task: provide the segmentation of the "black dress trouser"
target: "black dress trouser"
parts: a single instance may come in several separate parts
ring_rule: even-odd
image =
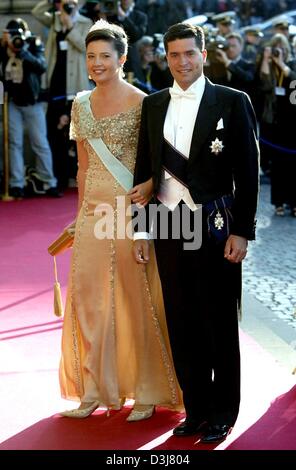
[[[196,420],[205,419],[214,424],[234,424],[238,415],[240,399],[240,358],[238,328],[238,305],[240,301],[241,273],[241,264],[232,264],[224,258],[225,241],[219,244],[209,237],[205,221],[203,220],[201,249],[192,251],[183,249],[183,239],[155,239],[155,246],[158,268],[162,286],[168,329],[176,372],[182,391],[187,418]]]

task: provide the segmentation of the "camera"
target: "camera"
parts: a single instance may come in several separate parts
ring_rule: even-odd
[[[11,42],[14,48],[15,49],[19,51],[23,48],[25,43],[25,39],[21,35],[17,35],[12,37]]]
[[[272,48],[271,52],[272,56],[276,58],[280,56],[280,52],[281,52],[280,48],[276,47],[272,47]]]
[[[76,5],[74,4],[68,3],[66,3],[62,5],[62,7],[65,13],[69,15],[71,15],[74,11],[76,7]]]
[[[10,40],[15,50],[19,51],[24,47],[26,40],[26,35],[25,35],[23,30],[21,29],[6,29],[5,31],[9,33],[10,35]]]
[[[152,45],[154,52],[155,57],[159,59],[160,60],[165,60],[166,56],[166,53],[163,41],[163,35],[159,33],[155,33],[153,36],[153,41]]]
[[[207,50],[227,50],[228,48],[228,43],[226,39],[222,36],[216,35],[218,36],[209,38],[207,45]]]
[[[222,36],[218,35],[216,36],[212,36],[208,37],[206,47],[208,54],[208,59],[210,63],[214,63],[218,62],[216,54],[217,50],[221,50],[226,51],[228,48],[228,43],[226,39]]]

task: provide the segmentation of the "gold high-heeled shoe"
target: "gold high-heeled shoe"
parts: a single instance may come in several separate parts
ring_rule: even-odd
[[[127,418],[126,421],[130,422],[135,421],[137,421],[147,419],[151,417],[155,410],[155,406],[153,405],[135,405],[133,409]]]
[[[59,414],[64,417],[75,418],[85,418],[89,416],[99,407],[100,403],[97,401],[90,403],[90,405],[86,407],[81,409],[77,409],[67,410],[63,412]]]

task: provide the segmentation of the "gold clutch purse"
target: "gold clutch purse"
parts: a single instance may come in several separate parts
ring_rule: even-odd
[[[74,222],[67,227],[66,227],[62,233],[49,245],[48,249],[48,253],[53,256],[60,254],[73,245],[75,230],[75,222]]]
[[[54,314],[59,317],[63,316],[64,310],[60,284],[58,281],[57,271],[56,260],[55,256],[62,253],[73,245],[74,238],[75,232],[75,221],[68,225],[64,230],[59,236],[59,237],[52,242],[48,248],[48,253],[53,256],[54,262],[54,274],[55,278],[54,289]]]

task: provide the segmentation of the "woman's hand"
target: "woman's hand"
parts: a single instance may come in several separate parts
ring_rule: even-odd
[[[271,59],[272,55],[272,51],[271,47],[268,46],[264,48],[263,59],[265,61],[269,62]]]
[[[75,220],[65,227],[64,230],[69,232],[70,234],[74,236],[75,234],[76,218]]]
[[[135,203],[139,204],[143,206],[147,205],[153,195],[153,185],[152,178],[150,178],[150,179],[143,183],[137,185],[131,189],[128,193],[128,194],[131,198],[132,202]]]

